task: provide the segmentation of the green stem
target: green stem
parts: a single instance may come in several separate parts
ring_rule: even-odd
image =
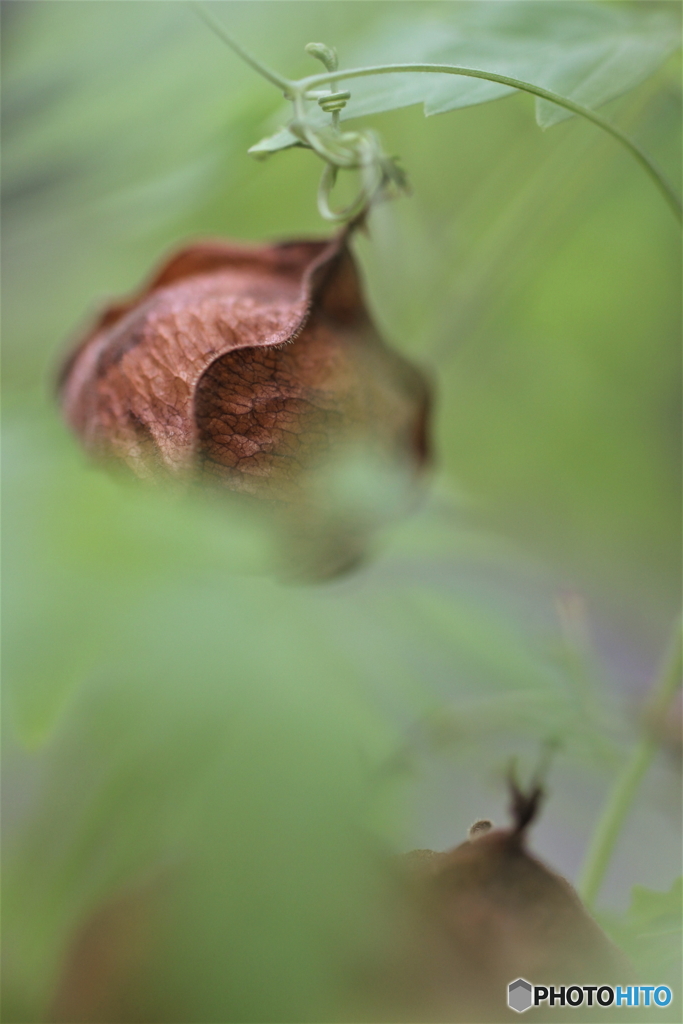
[[[584,901],[589,907],[593,905],[602,883],[617,839],[641,781],[651,763],[659,745],[654,732],[680,684],[683,661],[682,632],[679,624],[671,650],[660,675],[654,686],[646,711],[645,733],[635,747],[618,777],[609,795],[591,842],[578,882],[578,889]]]
[[[268,68],[237,43],[214,17],[209,13],[204,4],[196,2],[192,5],[200,18],[239,56],[250,66],[261,75],[284,92],[286,98],[291,99],[295,90],[295,83],[287,79]]]
[[[611,135],[627,149],[643,168],[663,195],[679,222],[683,222],[683,212],[680,199],[664,175],[641,148],[618,128],[592,110],[549,90],[511,77],[490,72],[448,65],[430,64],[392,64],[325,73],[298,80],[296,84],[297,88],[306,90],[342,79],[365,77],[373,75],[404,72],[452,74],[495,82],[526,92],[556,104],[587,119]]]

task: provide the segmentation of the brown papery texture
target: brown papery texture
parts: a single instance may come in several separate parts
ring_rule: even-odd
[[[60,395],[67,420],[92,455],[125,463],[137,476],[213,480],[235,491],[284,503],[299,499],[304,476],[344,445],[355,445],[417,470],[426,462],[427,385],[418,370],[383,343],[367,312],[346,231],[331,240],[290,242],[257,248],[218,240],[194,244],[173,256],[142,291],[128,301],[108,307],[68,359],[61,374]]]

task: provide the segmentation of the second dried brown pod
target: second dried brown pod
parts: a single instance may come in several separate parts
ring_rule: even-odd
[[[631,984],[635,979],[632,965],[594,921],[569,882],[533,855],[528,846],[528,829],[537,814],[543,794],[539,786],[525,793],[511,782],[512,827],[494,829],[489,821],[476,822],[467,841],[448,851],[416,850],[406,856],[407,875],[417,913],[416,941],[410,962],[414,972],[414,990],[426,1011],[421,1019],[494,1024],[519,1018],[519,1013],[507,1007],[508,985],[521,978],[538,985],[570,986]],[[586,1021],[623,1019],[619,1011],[594,1006],[562,1006],[558,1004],[549,1009],[547,1004],[527,1010],[524,1020],[569,1020]]]
[[[354,451],[415,477],[426,461],[428,388],[420,372],[382,341],[366,309],[355,264],[348,246],[348,231],[329,241],[298,241],[263,247],[238,245],[218,240],[193,245],[174,255],[135,297],[106,309],[67,360],[61,375],[60,394],[66,418],[88,451],[96,457],[124,463],[139,477],[210,481],[281,507],[298,505],[297,520],[306,526],[310,476],[343,452]]]

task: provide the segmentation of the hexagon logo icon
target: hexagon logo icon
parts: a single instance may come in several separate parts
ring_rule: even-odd
[[[509,1007],[517,1012],[521,1013],[531,1008],[533,1000],[532,997],[532,985],[523,978],[519,978],[508,985],[508,991],[507,1002]]]

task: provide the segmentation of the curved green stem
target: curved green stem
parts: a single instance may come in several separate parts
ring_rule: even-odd
[[[197,2],[191,4],[200,18],[239,56],[250,66],[262,76],[283,91],[288,99],[292,98],[295,87],[295,83],[285,78],[262,64],[231,37],[223,27],[208,11],[204,4]]]
[[[298,80],[296,84],[297,88],[306,90],[342,79],[356,78],[389,73],[432,73],[451,74],[491,81],[532,94],[564,108],[587,119],[611,135],[625,147],[640,164],[663,195],[679,222],[683,222],[683,212],[680,199],[664,175],[642,149],[617,127],[592,110],[549,90],[515,78],[490,72],[449,65],[431,64],[391,64],[324,73]]]
[[[579,878],[578,889],[584,901],[589,907],[593,905],[602,883],[618,837],[638,787],[659,747],[653,729],[661,719],[680,684],[683,661],[682,631],[679,624],[669,656],[655,685],[647,709],[646,731],[634,749],[615,782],[593,837]]]

